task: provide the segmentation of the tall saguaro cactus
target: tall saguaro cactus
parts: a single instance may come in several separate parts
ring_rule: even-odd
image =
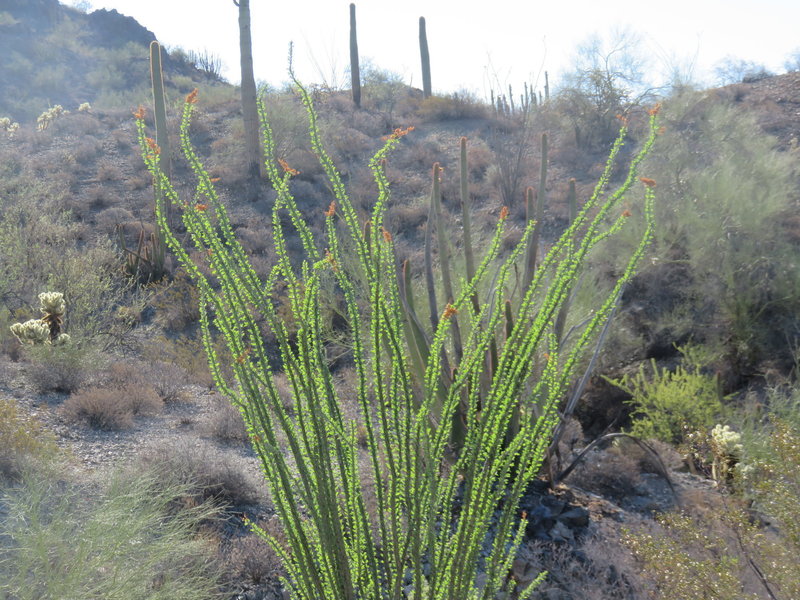
[[[155,125],[156,131],[156,144],[159,150],[157,155],[160,167],[165,174],[171,175],[171,156],[167,126],[166,111],[166,104],[164,91],[160,44],[156,40],[150,43],[150,61]],[[151,242],[152,246],[152,263],[153,269],[151,274],[159,278],[164,274],[164,256],[163,251],[157,251],[164,247],[162,234],[158,231],[153,234]],[[171,205],[167,203],[165,207],[165,215],[168,223],[172,223],[173,218]],[[156,196],[155,203],[159,203],[161,199]],[[154,191],[157,195],[157,186]],[[140,242],[140,251],[142,247]]]
[[[350,53],[351,71],[352,93],[353,101],[356,107],[360,108],[361,104],[361,89],[360,78],[359,57],[357,40],[356,21],[356,7],[354,3],[350,3]]]
[[[431,76],[430,63],[430,58],[427,39],[425,18],[420,16],[419,23],[419,35],[420,51],[422,68],[423,90],[423,94],[425,98],[432,96]]]
[[[160,150],[159,157],[162,169],[167,175],[171,174],[171,158],[167,128],[166,113],[166,105],[164,91],[160,44],[156,40],[150,43],[150,62],[156,137],[156,142]]]
[[[254,75],[252,49],[250,17],[249,0],[232,0],[239,10],[240,50],[241,80],[241,93],[247,166],[248,174],[254,178],[258,177],[260,160],[259,128],[257,102],[257,94]]]

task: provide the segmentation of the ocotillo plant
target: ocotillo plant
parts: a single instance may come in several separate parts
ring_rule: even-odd
[[[360,78],[359,57],[357,41],[356,20],[356,7],[354,3],[351,3],[349,8],[350,10],[350,52],[351,74],[352,95],[353,101],[356,107],[360,108],[361,104],[361,87]]]
[[[419,17],[419,40],[421,61],[423,88],[423,95],[426,99],[432,95],[431,73],[430,62],[430,57],[426,31],[426,22],[424,17]]]
[[[508,258],[498,259],[508,211],[502,211],[482,259],[444,305],[423,346],[405,343],[406,311],[398,280],[393,240],[384,219],[390,196],[384,161],[408,130],[396,130],[369,163],[379,191],[368,222],[362,222],[321,142],[310,96],[297,84],[309,118],[311,143],[335,196],[325,213],[325,236],[314,236],[289,190],[289,181],[296,171],[283,161],[265,161],[265,169],[277,194],[273,209],[273,240],[278,261],[264,280],[259,279],[247,258],[209,176],[192,147],[188,134],[197,91],[187,97],[181,125],[182,150],[198,182],[192,203],[181,201],[147,142],[143,119],[136,120],[143,158],[166,199],[182,209],[183,224],[208,269],[197,266],[167,225],[161,206],[158,220],[171,250],[196,281],[200,295],[202,338],[216,384],[242,412],[284,530],[285,545],[262,532],[283,560],[291,597],[304,600],[383,599],[490,600],[517,588],[509,573],[527,523],[515,510],[527,483],[537,474],[556,418],[556,405],[580,355],[581,343],[563,354],[546,331],[587,253],[597,241],[622,226],[622,217],[606,222],[623,193],[593,203],[547,257],[520,301],[518,317],[498,352],[496,366],[480,399],[486,352],[503,320],[504,291],[529,240],[532,224]],[[326,360],[320,313],[320,288],[332,284],[343,297],[350,333],[361,417],[355,421],[342,411],[342,393]],[[598,302],[594,316],[580,338],[584,346],[607,316],[619,287],[630,277],[652,232],[653,189],[645,193],[646,231],[614,291]],[[265,327],[274,336],[293,398],[291,409],[280,398],[263,335]],[[457,370],[443,368],[453,342],[454,316],[461,315],[466,328]],[[539,417],[522,418],[512,437],[507,428],[523,396],[540,407]],[[279,290],[286,295],[296,330],[291,339],[274,303]],[[233,358],[228,379],[214,347],[214,330],[225,340]],[[466,428],[459,454],[448,448],[454,422],[463,411]],[[285,227],[288,220],[302,242],[303,257],[289,256]],[[260,109],[265,154],[272,157],[275,145],[263,102]],[[550,354],[542,368],[534,369],[534,356],[544,346]],[[366,431],[365,461],[360,461],[357,427]],[[517,590],[519,598],[529,598],[535,586]],[[418,377],[412,375],[415,363],[422,364]],[[579,223],[585,227],[584,237],[577,236]],[[470,303],[479,294],[477,309]]]

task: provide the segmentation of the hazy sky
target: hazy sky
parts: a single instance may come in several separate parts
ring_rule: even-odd
[[[489,87],[505,89],[509,83],[520,89],[523,81],[542,83],[544,69],[550,72],[551,83],[557,83],[559,73],[569,68],[575,47],[593,33],[608,37],[614,29],[628,26],[642,37],[641,53],[650,57],[654,79],[663,80],[663,75],[676,65],[684,71],[693,67],[694,78],[712,84],[712,65],[727,56],[765,64],[770,71],[783,72],[784,61],[800,47],[800,0],[673,0],[666,2],[615,0],[533,2],[529,0],[359,0],[357,4],[358,38],[361,60],[370,59],[377,67],[399,73],[406,82],[421,88],[417,19],[426,16],[434,91],[447,92],[464,89],[488,96]],[[345,83],[349,57],[349,2],[345,0],[251,0],[253,43],[256,78],[277,85],[286,80],[287,51],[290,40],[295,44],[295,70],[303,82]],[[150,29],[165,46],[208,51],[221,57],[228,80],[238,81],[238,14],[232,0],[88,0],[91,8],[116,9]]]

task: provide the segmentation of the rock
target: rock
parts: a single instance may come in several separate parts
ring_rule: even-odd
[[[579,506],[573,507],[559,515],[558,520],[571,528],[580,528],[588,526],[589,522],[589,511],[585,508]]]

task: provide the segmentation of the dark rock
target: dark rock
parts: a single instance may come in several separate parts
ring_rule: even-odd
[[[571,527],[575,528],[586,527],[589,523],[589,511],[582,507],[578,506],[569,509],[559,515],[558,520]]]

